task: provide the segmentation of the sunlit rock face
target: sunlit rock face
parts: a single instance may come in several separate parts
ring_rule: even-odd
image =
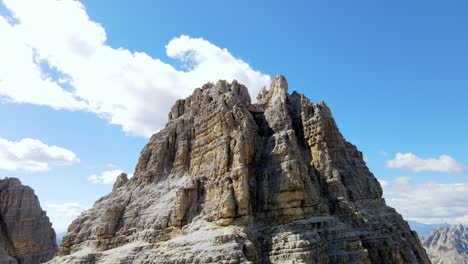
[[[253,104],[246,87],[236,82],[219,81],[196,89],[190,97],[176,102],[170,111],[166,127],[154,135],[143,149],[132,179],[121,176],[110,194],[98,200],[93,208],[80,215],[70,226],[62,242],[59,254],[51,263],[319,263],[430,263],[428,258],[417,236],[394,209],[386,206],[379,183],[367,167],[360,152],[341,135],[326,103],[314,103],[304,96],[296,92],[289,94],[287,80],[279,74],[272,82],[269,90],[263,89]]]
[[[468,264],[468,227],[458,224],[451,227],[446,226],[440,227],[433,231],[431,235],[426,238],[423,245],[426,249],[433,264]]]
[[[49,220],[45,212],[41,209],[38,198],[30,187],[22,185],[18,179],[14,178],[5,178],[0,180],[0,263],[17,263],[32,264],[41,263],[51,259],[58,250],[55,237],[55,233]]]

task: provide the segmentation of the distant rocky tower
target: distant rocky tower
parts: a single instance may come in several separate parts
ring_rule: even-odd
[[[431,235],[423,243],[433,264],[468,264],[468,227],[459,224],[451,227],[451,228],[447,226],[441,227],[433,231]]]
[[[23,264],[32,264],[41,263],[50,260],[58,250],[55,237],[55,233],[49,220],[45,212],[41,209],[38,198],[30,187],[22,185],[18,179],[14,178],[5,178],[0,180],[0,263]]]
[[[153,135],[142,151],[133,177],[129,181],[124,174],[120,175],[112,193],[98,200],[93,208],[83,213],[70,225],[61,245],[59,256],[50,263],[150,263],[314,263],[318,264],[359,263],[430,263],[428,258],[416,234],[393,208],[386,206],[379,183],[367,167],[360,152],[342,137],[328,107],[323,103],[314,103],[296,91],[289,96],[287,82],[283,76],[276,76],[268,92],[264,88],[253,105],[247,88],[237,82],[218,81],[215,85],[209,83],[197,89],[187,99],[177,101],[169,113],[169,121],[165,128]]]

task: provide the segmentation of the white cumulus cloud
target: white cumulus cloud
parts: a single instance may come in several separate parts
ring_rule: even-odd
[[[169,57],[181,61],[184,65],[182,70],[176,68],[143,52],[132,52],[125,48],[113,48],[106,43],[107,37],[105,30],[101,25],[91,20],[81,2],[72,0],[39,0],[35,1],[23,0],[2,0],[4,5],[15,19],[10,19],[0,16],[0,37],[2,44],[0,50],[0,97],[3,101],[47,106],[57,109],[92,112],[111,123],[118,125],[128,134],[147,137],[165,125],[170,107],[176,99],[188,96],[194,89],[209,81],[224,79],[229,81],[236,79],[247,86],[254,95],[270,81],[270,76],[253,69],[249,64],[235,57],[226,49],[220,48],[206,40],[182,35],[171,40],[166,47],[166,52]]]
[[[442,155],[438,158],[431,158],[423,159],[412,153],[397,153],[394,159],[387,161],[387,167],[392,168],[404,169],[409,170],[415,172],[420,172],[424,171],[431,172],[435,172],[450,173],[455,174],[462,173],[467,170],[464,165],[456,160],[450,156],[446,155]]]
[[[448,183],[438,183],[428,182],[416,184],[412,182],[411,178],[407,177],[399,177],[391,181],[380,181],[384,191],[384,195],[388,204],[393,207],[407,219],[424,223],[432,224],[441,223],[452,223],[450,224],[461,223],[468,224],[468,191],[468,182]]]
[[[113,170],[109,170],[105,171],[98,175],[94,174],[89,176],[88,179],[91,182],[95,184],[113,184],[116,180],[118,175],[119,175],[124,172],[123,171],[119,169],[115,169]],[[128,178],[130,178],[134,175],[129,173]]]
[[[70,165],[79,163],[80,161],[76,154],[69,150],[58,146],[49,146],[37,139],[25,138],[17,142],[8,140],[0,137],[0,169],[13,171],[17,170],[30,171],[46,171],[50,169],[50,165]]]

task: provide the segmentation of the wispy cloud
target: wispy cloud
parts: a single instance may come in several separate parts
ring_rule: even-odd
[[[388,204],[396,209],[407,219],[425,223],[463,223],[468,224],[468,191],[468,182],[448,183],[447,184],[428,182],[419,184],[413,183],[411,177],[399,177],[391,181],[380,181],[384,191],[384,195]]]
[[[128,134],[147,137],[165,125],[170,107],[176,99],[186,97],[196,88],[209,81],[236,79],[247,86],[255,94],[270,81],[270,76],[253,69],[249,64],[234,56],[226,49],[221,48],[202,38],[194,38],[183,35],[173,39],[165,46],[168,57],[183,62],[185,66],[182,70],[142,52],[132,52],[124,48],[113,48],[107,44],[107,36],[104,28],[90,18],[81,2],[72,0],[44,0],[40,1],[18,0],[4,0],[2,2],[15,19],[15,23],[4,17],[0,17],[0,36],[2,44],[0,50],[0,93],[6,102],[23,103],[48,106],[57,109],[75,110],[92,112],[111,123],[119,125]]]
[[[30,171],[46,171],[50,169],[50,165],[70,165],[79,163],[80,161],[76,154],[66,148],[55,146],[49,146],[37,139],[25,138],[19,141],[10,141],[0,137],[0,169],[13,171],[17,170]]]
[[[404,169],[415,172],[421,172],[425,171],[430,172],[436,172],[456,174],[462,173],[466,171],[466,167],[461,163],[457,161],[449,155],[442,155],[438,158],[421,158],[416,155],[412,153],[397,153],[394,159],[387,161],[387,167],[391,168]]]
[[[65,231],[70,223],[85,210],[88,209],[87,206],[74,202],[67,202],[65,203],[46,203],[46,208],[47,214],[53,224],[56,232],[61,232]]]
[[[388,152],[387,152],[384,150],[379,150],[378,153],[383,156],[386,157],[388,156]]]

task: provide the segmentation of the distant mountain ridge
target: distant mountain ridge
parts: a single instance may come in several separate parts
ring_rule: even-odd
[[[427,224],[409,220],[410,221],[407,221],[410,226],[412,230],[416,231],[420,237],[424,238],[424,239],[428,237],[435,229],[445,226],[451,227],[451,225],[449,224],[444,223],[442,224]]]
[[[446,226],[438,228],[432,232],[432,234],[425,240],[423,244],[433,264],[468,264],[468,227],[458,224],[451,227]]]

